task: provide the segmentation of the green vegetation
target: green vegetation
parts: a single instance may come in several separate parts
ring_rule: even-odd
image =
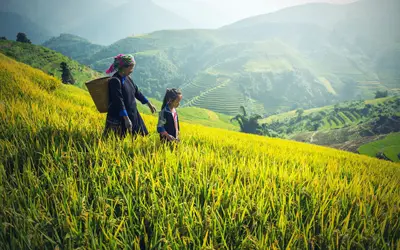
[[[89,63],[86,60],[86,59],[103,48],[103,46],[90,43],[89,41],[83,38],[76,36],[68,34],[60,34],[60,36],[52,38],[42,44],[44,46],[51,49],[56,51],[77,61],[83,64]]]
[[[21,33],[21,32],[17,34],[17,38],[16,41],[18,42],[31,44],[31,42],[27,37],[25,33]]]
[[[264,131],[267,131],[269,136],[284,138],[304,142],[331,147],[352,152],[358,152],[358,148],[362,145],[379,140],[387,134],[400,131],[400,97],[388,97],[363,101],[346,102],[330,106],[306,110],[300,109],[276,115],[271,116],[260,121]],[[379,156],[375,154],[374,157],[384,158],[383,154]]]
[[[395,249],[399,247],[400,219],[400,168],[397,164],[323,147],[205,127],[182,122],[181,143],[174,149],[160,143],[156,130],[157,117],[142,116],[150,130],[150,136],[119,141],[115,138],[101,139],[101,133],[104,126],[104,115],[97,112],[87,92],[74,86],[64,85],[57,79],[0,54],[0,226],[0,245],[7,249],[75,249],[79,248],[100,249],[180,249],[305,249],[309,248],[332,249],[370,248],[375,249]]]
[[[60,65],[61,77],[63,83],[75,84],[75,81],[73,77],[69,68],[68,64],[64,62],[63,61]]]
[[[241,133],[242,132],[252,134],[258,134],[262,135],[264,132],[258,121],[261,117],[260,115],[248,115],[244,107],[242,106],[241,105],[242,114],[239,114],[232,118],[231,121],[237,121],[239,124]]]
[[[369,122],[379,119],[379,117],[397,117],[397,114],[400,110],[400,97],[387,97],[385,98],[362,101],[345,102],[331,106],[307,110],[298,110],[271,116],[262,120],[261,123],[265,123],[271,129],[277,132],[283,136],[309,131],[315,131],[337,129]]]
[[[377,91],[375,95],[375,98],[378,98],[376,99],[380,98],[384,98],[388,96],[388,91]]]
[[[381,140],[376,141],[363,145],[358,149],[359,153],[367,155],[374,157],[376,157],[378,153],[383,153],[391,160],[395,162],[399,162],[400,160],[400,133],[391,133],[383,139]]]
[[[0,41],[0,53],[15,59],[19,61],[41,70],[46,73],[54,76],[62,80],[62,73],[60,70],[60,64],[64,62],[68,65],[77,86],[82,88],[86,88],[84,83],[89,80],[103,76],[101,74],[59,53],[44,47],[37,45],[35,45],[10,41]]]

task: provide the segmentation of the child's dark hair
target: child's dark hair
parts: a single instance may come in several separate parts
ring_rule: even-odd
[[[175,99],[179,98],[177,97],[183,93],[178,89],[173,88],[171,89],[167,89],[166,92],[161,109],[164,109],[168,102],[168,101],[173,100],[177,100]]]

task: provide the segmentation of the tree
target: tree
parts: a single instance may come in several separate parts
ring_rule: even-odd
[[[376,154],[376,158],[383,160],[389,161],[393,161],[389,158],[388,158],[384,152],[379,152],[377,153]]]
[[[335,104],[334,107],[334,112],[337,113],[340,111],[340,107],[339,104]]]
[[[375,94],[375,99],[387,97],[388,95],[388,91],[377,91]]]
[[[21,32],[17,34],[17,38],[16,41],[18,42],[27,43],[31,44],[31,42],[27,37],[25,33],[21,33]]]
[[[296,112],[297,116],[298,114],[298,117],[301,117],[304,112],[304,109],[300,109],[296,110]]]
[[[8,39],[4,36],[2,36],[1,38],[0,36],[0,40],[6,40]]]
[[[248,116],[246,111],[244,107],[242,105],[240,108],[242,112],[243,113],[237,115],[231,119],[231,123],[234,120],[238,121],[241,131],[241,132],[253,134],[263,134],[263,129],[258,122],[259,119],[263,119],[260,115],[256,114],[249,116]]]
[[[323,117],[321,114],[317,113],[317,114],[312,116],[311,119],[311,121],[316,122],[316,121],[320,121],[324,118]]]
[[[68,63],[63,62],[61,63],[60,64],[60,70],[62,73],[62,82],[66,84],[74,84],[75,82],[74,78],[73,77],[67,64]]]
[[[312,127],[314,131],[316,131],[321,127],[322,123],[318,121],[319,122],[316,122],[312,123]]]

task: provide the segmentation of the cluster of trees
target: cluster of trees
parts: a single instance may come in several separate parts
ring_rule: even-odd
[[[375,97],[376,99],[381,98],[387,97],[388,96],[388,92],[387,90],[385,91],[376,91],[375,93]]]
[[[237,115],[231,119],[231,121],[236,120],[239,124],[241,131],[241,132],[253,134],[257,134],[261,135],[262,133],[262,128],[259,123],[258,120],[262,118],[259,114],[254,114],[249,116],[243,106],[240,107],[242,113]]]
[[[248,114],[243,106],[240,107],[240,108],[242,112],[231,119],[231,122],[235,120],[239,123],[240,129],[241,132],[246,133],[260,135],[265,135],[271,137],[278,137],[278,134],[267,126],[267,124],[260,124],[259,121],[262,117],[261,115],[255,114],[250,115]]]
[[[25,33],[20,32],[20,33],[17,34],[17,38],[16,41],[19,42],[23,43],[27,43],[31,44],[30,38],[29,40],[27,36]]]
[[[26,34],[22,32],[19,32],[17,35],[16,41],[19,42],[23,43],[27,43],[31,44],[31,43],[30,39],[28,39]],[[0,37],[0,40],[8,40],[5,36],[1,36],[3,37]]]

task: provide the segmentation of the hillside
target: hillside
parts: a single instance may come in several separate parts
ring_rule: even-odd
[[[361,146],[358,150],[361,154],[370,155],[368,156],[376,157],[379,153],[383,152],[387,158],[388,157],[391,161],[398,162],[400,162],[400,133],[392,133],[380,140],[375,141]]]
[[[348,17],[354,15],[359,22],[368,23],[368,16],[361,13],[360,8],[368,13],[374,10],[370,5],[377,0],[370,0],[346,5],[312,4],[290,8],[268,15],[266,19],[262,16],[256,17],[216,30],[167,30],[128,37],[102,49],[88,58],[87,62],[97,70],[104,70],[111,63],[112,57],[119,53],[133,53],[139,58],[135,75],[137,83],[143,86],[147,95],[159,98],[166,87],[181,87],[186,95],[184,106],[192,106],[205,108],[229,115],[235,115],[242,104],[251,112],[266,116],[300,108],[306,109],[324,106],[349,100],[372,99],[377,90],[387,90],[392,94],[400,93],[400,43],[394,30],[381,33],[382,27],[395,27],[398,14],[390,9],[390,5],[382,4],[382,10],[387,10],[386,18],[370,13],[379,20],[379,25],[372,25],[370,34],[366,36],[365,29],[357,28]],[[316,10],[327,15],[321,15],[322,21],[306,14]],[[392,0],[384,0],[384,3],[393,3]],[[298,14],[292,20],[292,12]]]
[[[275,123],[286,122],[290,123],[299,131],[307,130],[306,125],[307,121],[313,121],[319,123],[318,129],[329,129],[342,128],[353,124],[357,124],[385,115],[397,115],[400,111],[400,96],[389,96],[389,97],[366,100],[353,101],[345,102],[334,105],[311,109],[303,110],[303,112],[299,118],[298,110],[272,115],[262,120],[260,122],[270,124]]]
[[[4,12],[0,10],[0,37],[6,37],[7,39],[15,41],[18,33],[21,32],[27,34],[28,38],[30,39],[32,43],[37,44],[41,43],[48,39],[52,36],[52,33],[44,28],[38,24],[32,21],[23,15],[21,15],[11,12]]]
[[[385,138],[390,133],[400,131],[400,97],[388,97],[370,100],[347,102],[324,107],[306,110],[296,110],[271,116],[265,119],[261,120],[269,130],[275,132],[281,137],[298,141],[305,142],[332,147],[353,152],[358,152],[362,153],[366,152],[370,155],[371,150],[359,150],[360,146]],[[381,153],[386,153],[386,148],[383,147]],[[399,159],[392,157],[395,162]]]
[[[81,37],[69,34],[60,34],[60,36],[52,38],[46,41],[42,44],[43,46],[59,52],[64,55],[70,57],[79,62],[83,64],[87,63],[86,59],[99,51],[103,48],[103,46],[92,43],[86,39]]]
[[[181,87],[185,92],[187,97],[185,105],[201,107],[232,115],[237,114],[240,105],[244,105],[249,110],[264,112],[271,112],[289,109],[298,106],[306,107],[329,104],[333,99],[329,88],[318,82],[312,81],[317,77],[312,73],[308,71],[308,65],[303,56],[294,49],[278,40],[259,42],[232,43],[230,38],[213,31],[201,30],[190,30],[186,31],[173,31],[157,32],[144,36],[130,37],[123,40],[98,52],[89,59],[92,63],[93,68],[98,70],[103,69],[110,64],[110,58],[119,52],[133,53],[139,57],[135,75],[142,86],[146,86],[147,90],[146,94],[156,97],[161,94],[163,89],[170,86]],[[213,106],[206,106],[210,103],[207,98],[213,98]],[[346,92],[346,88],[341,91]]]
[[[102,76],[102,74],[93,70],[87,66],[81,64],[57,52],[41,46],[37,45],[8,41],[0,41],[0,53],[1,53],[33,67],[39,69],[48,74],[51,74],[61,80],[60,62],[65,62],[67,63],[76,82],[75,85],[85,89],[86,87],[84,83],[89,80]]]
[[[174,149],[161,145],[155,131],[156,117],[143,115],[151,133],[149,137],[123,141],[100,139],[105,117],[96,112],[87,93],[71,85],[63,85],[56,79],[0,54],[0,198],[0,222],[3,226],[0,232],[0,244],[8,248],[94,248],[244,248],[248,249],[285,248],[358,248],[395,249],[399,242],[400,172],[399,165],[363,156],[317,146],[214,129],[182,122],[182,143]]]

